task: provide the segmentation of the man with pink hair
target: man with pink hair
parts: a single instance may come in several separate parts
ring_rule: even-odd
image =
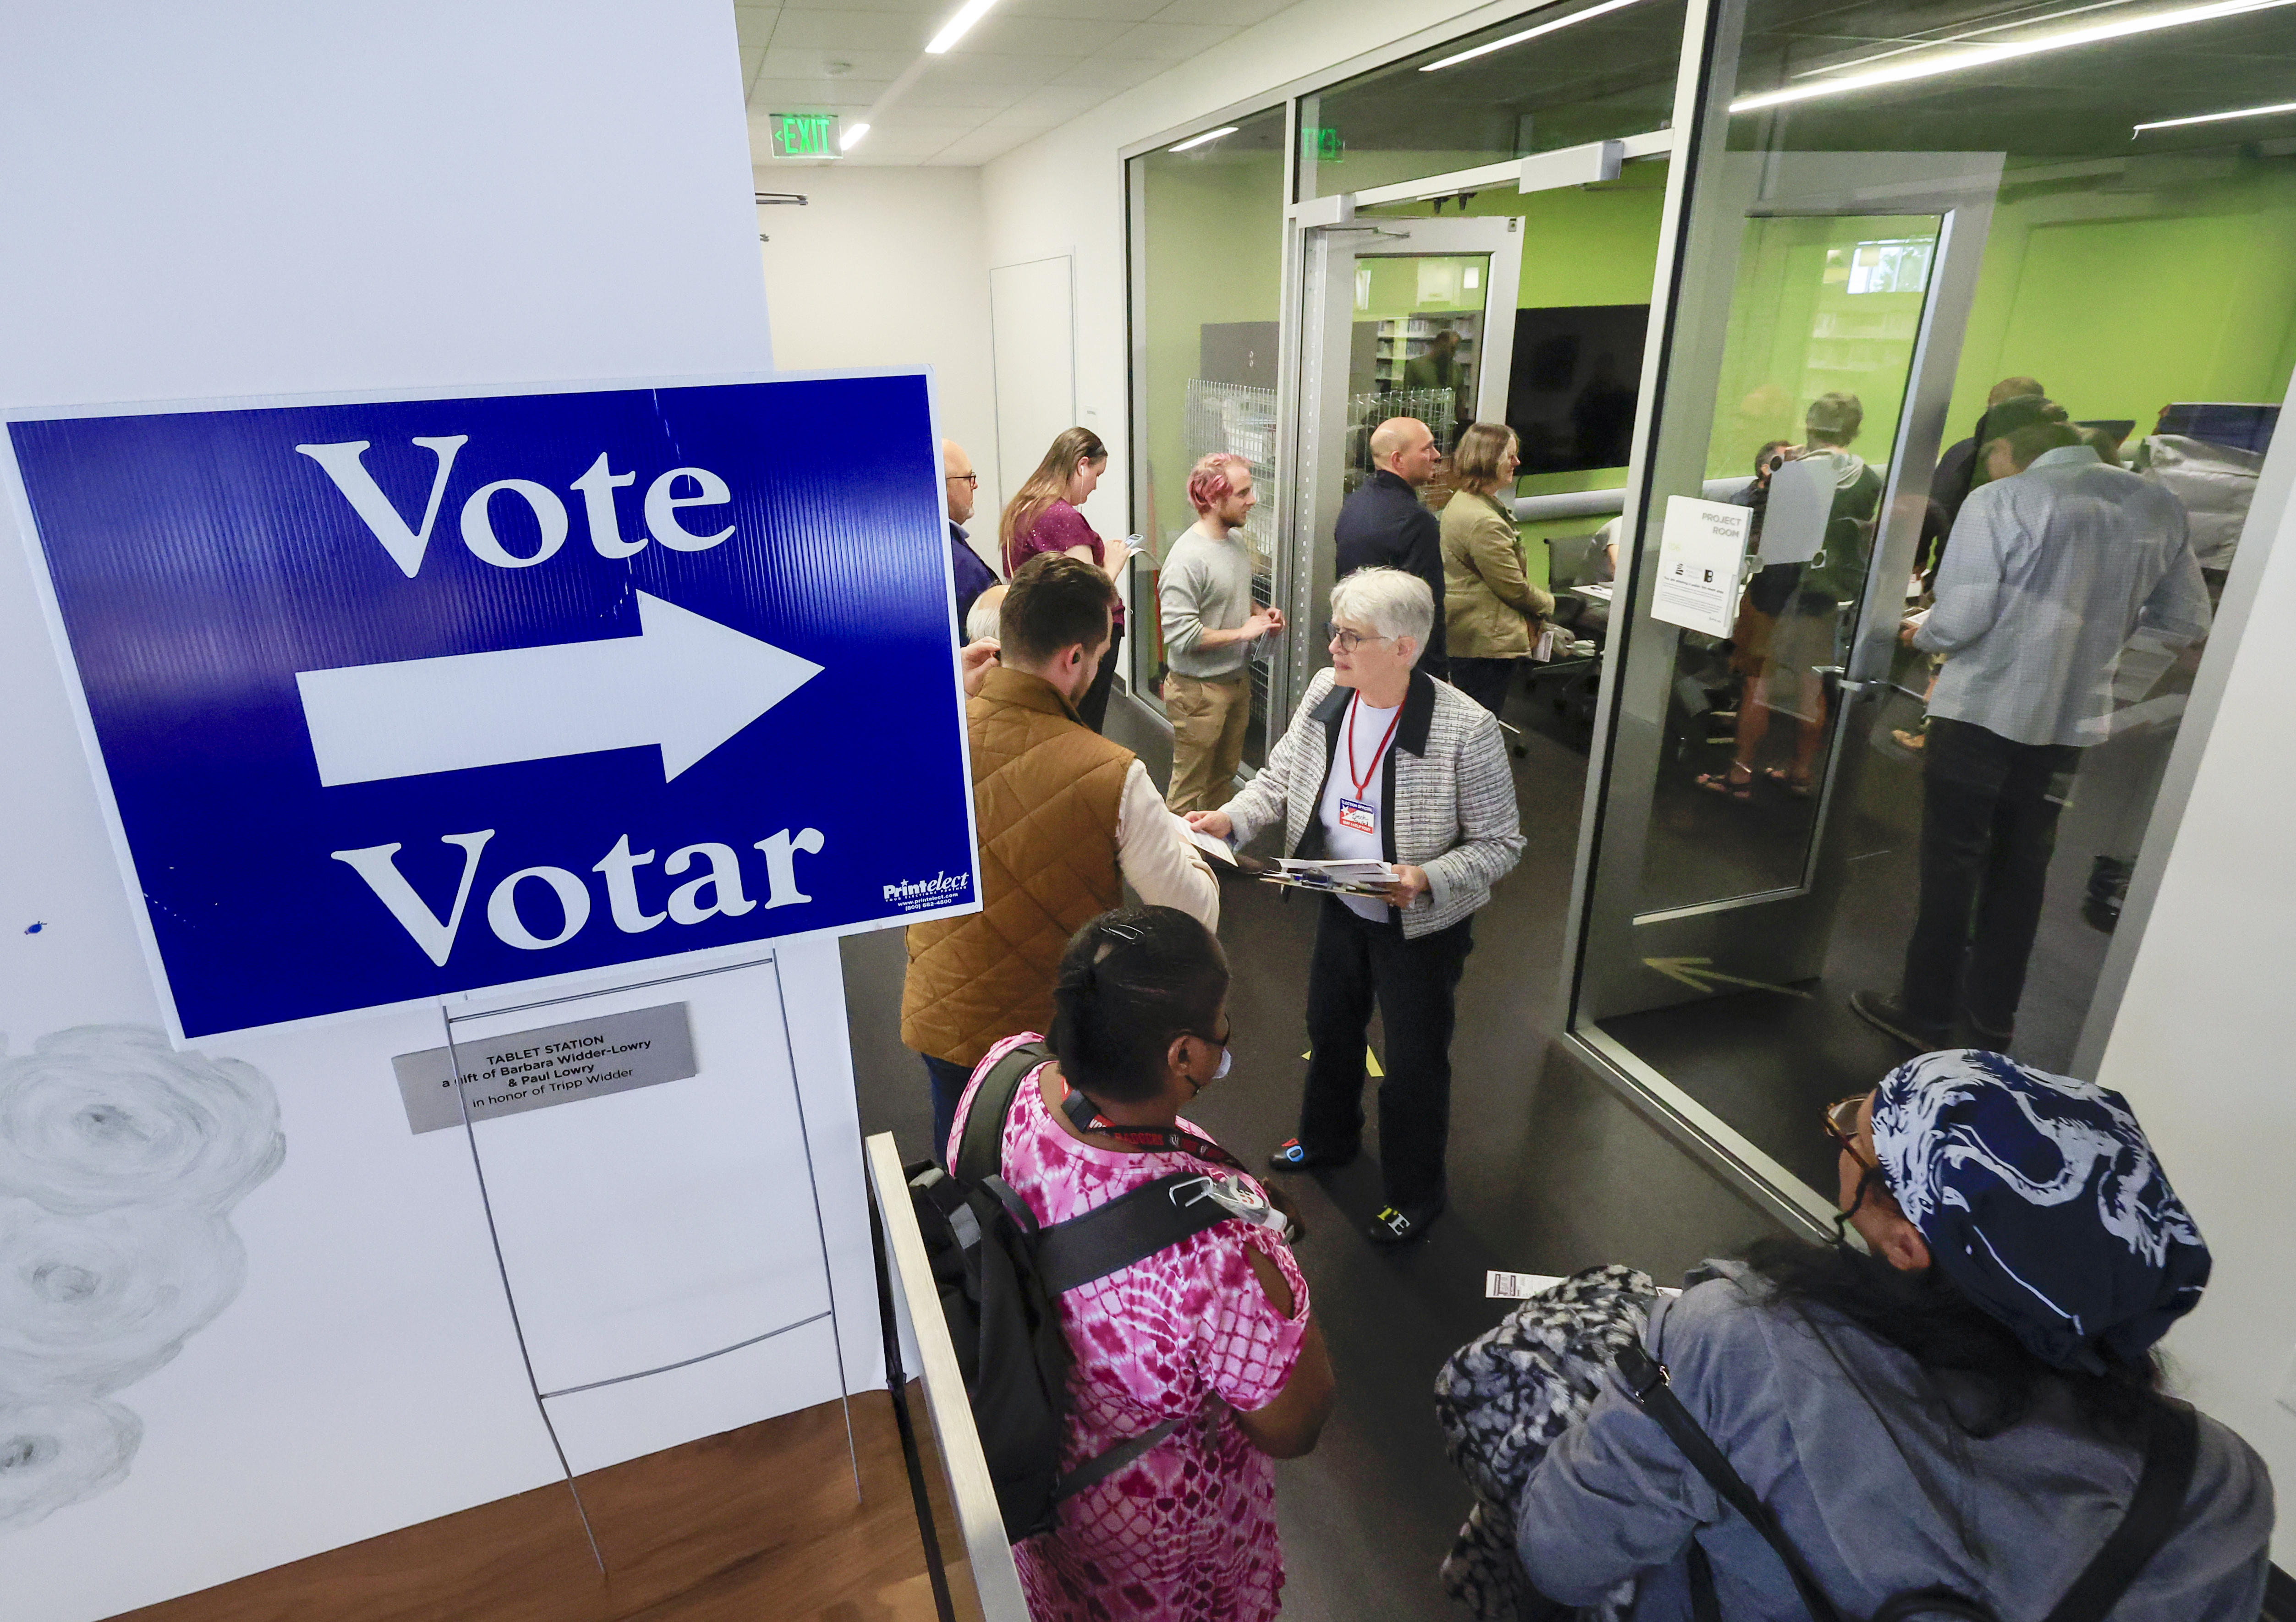
[[[1174,763],[1168,802],[1175,812],[1212,809],[1230,798],[1250,717],[1249,657],[1253,644],[1283,628],[1280,611],[1257,604],[1252,594],[1253,569],[1242,529],[1258,499],[1248,462],[1231,453],[1214,453],[1201,459],[1191,471],[1187,489],[1199,520],[1175,541],[1161,568],[1159,593],[1168,674],[1163,691],[1174,735]]]

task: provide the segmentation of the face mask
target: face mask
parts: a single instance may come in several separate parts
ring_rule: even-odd
[[[1216,1082],[1228,1075],[1232,1064],[1233,1057],[1232,1049],[1223,1048],[1218,1064],[1210,1079]]]

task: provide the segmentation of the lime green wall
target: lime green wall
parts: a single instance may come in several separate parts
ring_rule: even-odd
[[[1199,373],[1203,324],[1279,318],[1283,198],[1281,152],[1272,151],[1209,162],[1160,154],[1144,160],[1145,231],[1134,248],[1145,255],[1146,306],[1144,323],[1150,504],[1136,520],[1160,546],[1194,520],[1184,491],[1188,467],[1185,433],[1185,385]]]
[[[2280,401],[2296,366],[2296,161],[2249,159],[2210,177],[2139,188],[2121,183],[2013,198],[1996,208],[1956,383],[1948,438],[1964,435],[1981,412],[1987,389],[2005,375],[2032,375],[2078,419],[2134,419],[2137,436],[2150,430],[2161,406],[2178,400]]]
[[[1809,401],[1828,391],[1855,395],[1865,409],[1864,423],[1850,448],[1879,465],[1890,461],[1908,381],[1925,293],[1849,291],[1849,258],[1860,242],[1921,238],[1934,242],[1941,224],[1936,217],[1756,217],[1744,226],[1706,467],[1708,479],[1751,473],[1753,455],[1767,439],[1801,438],[1802,415]]]
[[[1456,268],[1476,267],[1478,279],[1488,271],[1486,255],[1369,258],[1357,261],[1357,297],[1354,307],[1358,321],[1403,317],[1414,315],[1480,313],[1485,303],[1480,290],[1463,290],[1458,296],[1422,296],[1420,268],[1431,258],[1440,259],[1446,266]],[[1368,272],[1368,287],[1362,278]]]

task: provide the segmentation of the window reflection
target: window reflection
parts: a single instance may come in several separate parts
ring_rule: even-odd
[[[1685,10],[1679,0],[1597,0],[1547,7],[1462,37],[1301,98],[1299,196],[1323,197],[1668,127]]]
[[[1196,517],[1185,491],[1189,470],[1205,454],[1225,450],[1246,458],[1265,496],[1242,531],[1253,558],[1255,599],[1269,603],[1277,479],[1275,414],[1284,174],[1283,108],[1236,119],[1230,134],[1148,154],[1129,164],[1134,221],[1131,250],[1142,274],[1143,298],[1135,315],[1145,407],[1136,452],[1144,463],[1136,482],[1136,520],[1148,538],[1150,556],[1136,566],[1132,691],[1150,703],[1159,703],[1166,669],[1156,603],[1158,576],[1154,564]],[[1250,661],[1253,709],[1244,758],[1255,764],[1264,758],[1267,666],[1263,656]]]
[[[1667,731],[1647,782],[1611,791],[1647,795],[1633,949],[1668,963],[1690,951],[1725,977],[1715,995],[1693,997],[1635,957],[1612,971],[1602,1026],[1814,1186],[1830,1187],[1831,1156],[1798,1124],[1809,1110],[1921,1044],[1992,1044],[2046,1069],[2071,1069],[2134,864],[2156,830],[2151,813],[2296,357],[2296,112],[2256,111],[2285,101],[2296,6],[2219,15],[2151,0],[2025,5],[1750,0],[1729,96],[1728,150],[1710,168],[1831,173],[1868,209],[1898,176],[1999,169],[1944,235],[1931,217],[1745,220],[1726,338],[1705,339],[1712,393],[1661,402],[1660,437],[1704,442],[1704,476],[1746,480],[1739,498],[1762,505],[1761,564],[1775,564],[1791,489],[1756,461],[1811,444],[1809,408],[1830,390],[1857,397],[1865,419],[1849,451],[1897,475],[1898,496],[1871,529],[1861,580],[1844,579],[1827,658],[1814,622],[1778,636],[1807,596],[1767,565],[1750,571],[1736,635],[1704,645],[1685,635],[1648,685]],[[1944,277],[1956,318],[1927,336],[1938,373],[1902,386]],[[1774,675],[1830,664],[1875,678],[1865,699]],[[1810,717],[1818,726],[1807,799],[1795,792]],[[1900,449],[1914,430],[1938,451],[1908,466]],[[1724,185],[1693,209],[1740,208]],[[1827,503],[1828,566],[1833,528],[1855,514]]]

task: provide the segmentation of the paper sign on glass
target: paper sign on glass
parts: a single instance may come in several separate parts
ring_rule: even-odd
[[[1765,566],[1810,561],[1821,549],[1837,488],[1832,461],[1822,458],[1784,463],[1773,475],[1766,504],[1760,553]]]
[[[1748,543],[1751,510],[1683,496],[1669,497],[1662,530],[1652,613],[1654,619],[1722,637],[1729,636],[1734,623],[1740,576]]]

